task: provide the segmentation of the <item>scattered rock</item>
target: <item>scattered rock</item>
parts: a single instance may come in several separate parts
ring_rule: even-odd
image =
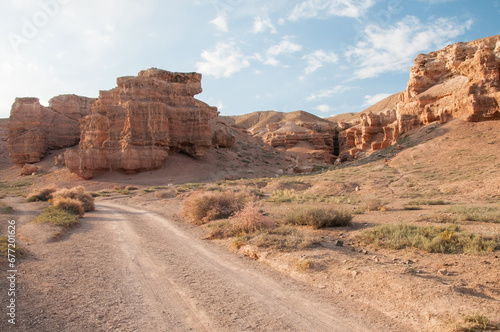
[[[30,164],[25,164],[22,169],[21,171],[21,175],[24,176],[31,175],[35,175],[39,173],[40,169],[40,167]]]
[[[336,240],[338,241],[335,241],[335,246],[342,247],[344,246],[344,242],[340,240]]]

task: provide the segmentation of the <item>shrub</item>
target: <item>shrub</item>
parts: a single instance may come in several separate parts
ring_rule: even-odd
[[[198,224],[202,224],[212,220],[222,219],[230,217],[236,212],[242,209],[248,199],[245,193],[225,192],[211,192],[199,191],[190,195],[184,200],[182,214]]]
[[[94,199],[91,193],[86,192],[84,187],[80,186],[69,189],[63,189],[59,190],[53,194],[54,202],[62,198],[67,198],[76,200],[80,201],[85,212],[87,212],[95,210]]]
[[[85,212],[85,210],[82,202],[76,199],[65,197],[58,197],[54,199],[53,205],[56,207],[76,215],[79,216],[83,216]]]
[[[439,199],[432,200],[416,199],[417,200],[412,200],[408,202],[408,205],[416,206],[421,205],[448,205],[449,203],[443,200]]]
[[[49,187],[48,188],[44,188],[38,191],[32,193],[27,196],[26,201],[27,202],[48,201],[52,198],[53,194],[57,189]]]
[[[39,216],[35,217],[34,222],[41,223],[47,223],[58,226],[70,227],[79,223],[79,216],[73,213],[67,211],[59,207],[53,206],[48,206]]]
[[[263,229],[271,228],[275,225],[273,221],[271,221],[269,217],[265,216],[258,206],[253,203],[249,203],[241,210],[234,215],[231,219],[233,227],[237,233],[251,233]]]
[[[458,215],[462,220],[483,222],[500,223],[500,207],[476,206],[456,206],[448,209],[448,212]]]
[[[305,225],[312,226],[316,228],[349,226],[352,220],[352,215],[344,211],[338,210],[332,207],[322,206],[302,206],[295,209],[285,216],[285,223],[296,225]]]
[[[365,207],[370,211],[379,211],[386,210],[385,205],[380,199],[371,197],[365,199],[364,202]]]
[[[434,226],[421,227],[405,224],[387,225],[378,226],[364,231],[356,238],[366,244],[371,244],[377,247],[383,247],[393,249],[401,249],[409,247],[417,248],[432,253],[468,253],[472,254],[489,253],[493,251],[497,245],[496,241],[485,239],[481,236],[464,232],[457,226],[438,227]]]
[[[296,262],[295,263],[293,267],[296,270],[300,272],[305,272],[309,270],[313,267],[313,263],[311,260],[307,259],[301,259]]]
[[[7,260],[8,255],[9,243],[8,238],[3,236],[0,236],[0,262]],[[16,242],[16,246],[14,249],[14,253],[16,257],[18,257],[24,255],[25,253],[24,249],[19,245]]]
[[[2,202],[0,202],[0,214],[10,214],[15,210],[10,206],[9,206]]]
[[[275,228],[268,229],[266,232],[262,232],[252,239],[252,244],[256,245],[257,247],[266,248],[284,251],[301,250],[309,248],[318,243],[311,237],[309,237],[302,233],[299,229],[286,225],[282,225]]]

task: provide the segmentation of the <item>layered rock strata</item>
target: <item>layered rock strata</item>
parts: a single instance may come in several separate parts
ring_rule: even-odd
[[[91,113],[91,106],[95,99],[71,95],[62,95],[52,98],[49,102],[49,107],[45,107],[41,105],[38,98],[16,98],[11,110],[11,113],[8,124],[8,147],[9,155],[13,164],[21,166],[27,163],[35,163],[40,161],[44,157],[48,150],[65,148],[73,146],[78,143],[80,136],[80,126],[79,119]]]
[[[410,78],[405,91],[400,94],[398,103],[380,113],[361,114],[359,121],[349,124],[343,124],[346,130],[341,131],[339,139],[341,150],[354,155],[361,151],[370,152],[385,148],[396,142],[398,135],[406,133],[412,130],[436,121],[443,123],[455,118],[461,118],[467,121],[476,121],[496,120],[500,119],[500,36],[495,36],[464,43],[458,43],[447,47],[439,51],[426,54],[420,54],[415,60],[410,73]]]
[[[194,157],[201,157],[212,147],[212,131],[210,125],[210,119],[218,115],[217,109],[195,99],[194,95],[201,93],[201,73],[175,73],[153,68],[141,72],[135,77],[122,77],[117,79],[117,87],[108,91],[101,91],[99,97],[92,107],[92,114],[81,120],[81,133],[79,149],[66,150],[65,163],[69,170],[84,178],[89,179],[97,172],[114,170],[130,173],[160,168],[170,152],[181,152]]]

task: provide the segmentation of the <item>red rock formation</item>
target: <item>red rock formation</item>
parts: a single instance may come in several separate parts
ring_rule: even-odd
[[[80,135],[79,120],[84,116],[90,114],[91,110],[91,106],[95,99],[71,95],[63,95],[52,98],[49,102],[49,107],[45,107],[41,105],[38,98],[17,98],[11,109],[11,115],[8,124],[8,149],[11,160],[15,164],[21,166],[27,163],[35,163],[41,160],[48,150],[55,149],[59,149],[72,146],[78,143]]]
[[[349,151],[352,156],[361,151],[372,152],[386,147],[396,142],[397,136],[422,126],[437,121],[444,123],[454,118],[462,118],[467,121],[480,121],[500,119],[500,36],[494,36],[465,43],[460,43],[449,46],[439,51],[426,54],[420,54],[414,61],[415,65],[411,69],[410,78],[405,92],[400,94],[399,101],[394,108],[390,108],[379,114],[361,114],[359,122],[343,126],[348,128],[340,132],[339,137],[341,152]]]
[[[84,178],[90,178],[97,172],[115,170],[131,173],[159,168],[167,157],[169,152],[182,152],[195,157],[201,157],[212,146],[212,133],[209,120],[217,115],[217,109],[195,99],[194,95],[202,92],[201,83],[201,75],[196,73],[174,73],[153,68],[140,72],[137,77],[122,77],[117,79],[117,87],[109,91],[101,91],[98,99],[92,109],[92,114],[81,120],[81,136],[79,149],[67,150],[65,154],[65,163],[69,170]]]

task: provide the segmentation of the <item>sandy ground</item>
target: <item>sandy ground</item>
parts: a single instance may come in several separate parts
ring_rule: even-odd
[[[131,207],[125,201],[103,200],[98,201],[96,212],[88,213],[81,221],[81,225],[67,233],[60,241],[52,241],[46,236],[51,230],[30,231],[29,220],[44,204],[27,205],[15,200],[9,201],[19,211],[12,217],[18,220],[19,234],[30,253],[18,266],[17,322],[15,330],[22,331],[307,331],[400,331],[408,328],[366,306],[361,306],[336,295],[295,281],[259,264],[223,250],[219,246],[200,239],[200,229],[173,220],[174,213],[179,207],[164,205],[162,215]],[[0,322],[1,331],[14,330],[3,318]],[[5,292],[2,292],[2,303],[5,303]]]

